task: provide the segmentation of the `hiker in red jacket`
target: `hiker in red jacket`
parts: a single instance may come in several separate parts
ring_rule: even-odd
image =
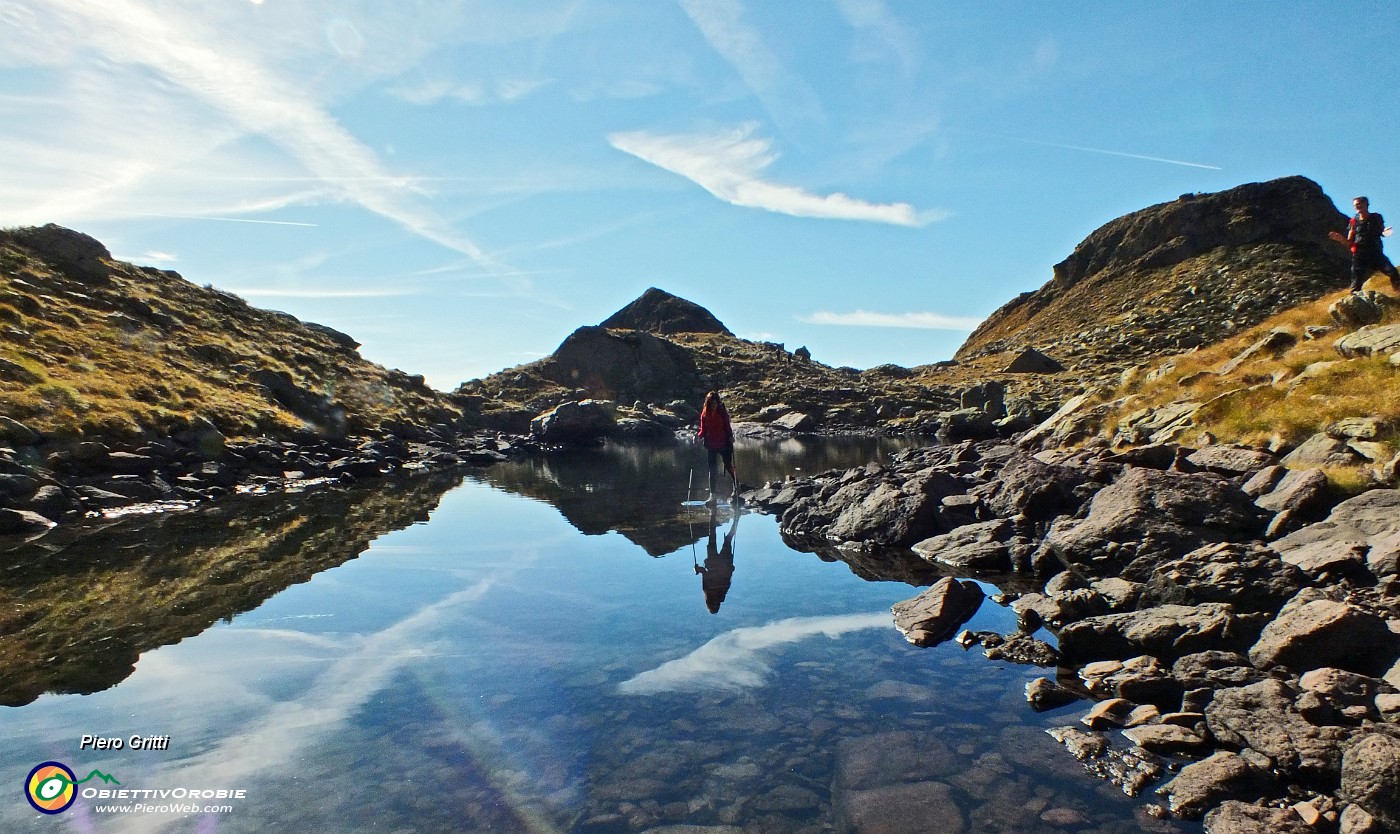
[[[1368,197],[1359,196],[1352,200],[1356,213],[1349,222],[1347,235],[1334,232],[1330,235],[1333,239],[1349,244],[1352,256],[1351,273],[1351,289],[1353,293],[1359,292],[1372,273],[1379,271],[1387,275],[1393,289],[1400,290],[1400,274],[1384,255],[1382,251],[1382,237],[1389,232],[1381,215],[1370,211]]]
[[[734,436],[729,416],[717,392],[711,391],[706,395],[700,415],[697,438],[707,449],[710,498],[707,503],[714,504],[718,501],[716,488],[717,472],[717,458],[722,457],[726,471],[733,481],[733,496],[738,497],[739,487],[733,464]]]

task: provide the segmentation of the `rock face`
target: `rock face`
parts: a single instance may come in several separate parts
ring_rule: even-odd
[[[603,328],[637,330],[660,334],[687,333],[718,333],[733,335],[714,315],[699,305],[653,287],[648,289],[639,297],[601,323]]]
[[[1217,340],[1230,330],[1219,310],[1228,308],[1233,325],[1252,324],[1301,301],[1315,299],[1339,286],[1348,266],[1344,249],[1327,240],[1327,232],[1344,229],[1345,219],[1316,183],[1301,177],[1290,177],[1209,194],[1190,195],[1132,213],[1105,224],[1080,243],[1069,257],[1055,266],[1053,279],[1039,290],[1023,294],[1000,308],[973,332],[954,357],[959,361],[1033,346],[1071,366],[1094,362],[1110,366]],[[1290,274],[1287,283],[1277,280],[1281,271]]]

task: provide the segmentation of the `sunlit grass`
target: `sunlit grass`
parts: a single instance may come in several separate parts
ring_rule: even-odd
[[[1400,446],[1400,370],[1384,356],[1345,360],[1333,346],[1347,331],[1339,327],[1323,334],[1315,328],[1333,326],[1327,309],[1345,294],[1337,293],[1278,314],[1228,340],[1168,359],[1156,367],[1134,375],[1116,393],[1126,402],[1109,417],[1105,428],[1110,435],[1119,421],[1135,411],[1185,401],[1207,403],[1196,415],[1196,432],[1223,442],[1270,448],[1293,447],[1345,417],[1378,417],[1384,421],[1381,435],[1373,440],[1393,455]],[[1294,334],[1298,341],[1273,355],[1263,353],[1227,373],[1220,373],[1229,361],[1276,329]],[[1328,471],[1338,489],[1353,491],[1370,478],[1364,465],[1351,473],[1340,467]],[[1400,322],[1400,312],[1391,309],[1382,323]],[[1307,338],[1311,326],[1315,338]]]

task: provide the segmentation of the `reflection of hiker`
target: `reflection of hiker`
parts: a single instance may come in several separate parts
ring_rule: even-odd
[[[734,482],[733,493],[737,497],[739,487],[733,464],[734,436],[729,416],[717,392],[712,390],[706,395],[700,415],[697,437],[707,449],[709,485],[709,499],[707,503],[713,504],[718,501],[716,488],[717,474],[717,458],[723,458],[725,470]]]
[[[1351,292],[1359,292],[1366,281],[1374,272],[1380,271],[1389,277],[1392,288],[1400,291],[1400,274],[1382,252],[1382,238],[1388,231],[1380,214],[1369,211],[1369,199],[1364,196],[1358,196],[1352,201],[1357,213],[1351,218],[1346,236],[1333,232],[1329,237],[1349,244],[1352,253],[1351,274]]]
[[[740,513],[735,512],[731,526],[724,536],[722,547],[717,542],[718,519],[716,511],[713,507],[710,512],[709,531],[707,542],[707,556],[703,565],[695,565],[695,573],[702,575],[702,587],[707,608],[712,614],[717,613],[730,587],[734,570],[734,560],[733,545]]]

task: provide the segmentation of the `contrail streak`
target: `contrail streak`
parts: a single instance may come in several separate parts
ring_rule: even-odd
[[[1011,137],[1006,137],[1019,142],[1063,149],[1074,150],[1129,158],[1211,170],[1224,170],[1218,166],[1146,155],[1080,146],[1074,145]]]
[[[232,222],[309,227],[318,227],[319,224],[302,222],[286,221],[263,220],[240,218],[182,215],[123,212],[112,212],[120,216],[143,217],[150,217],[172,219]]]

